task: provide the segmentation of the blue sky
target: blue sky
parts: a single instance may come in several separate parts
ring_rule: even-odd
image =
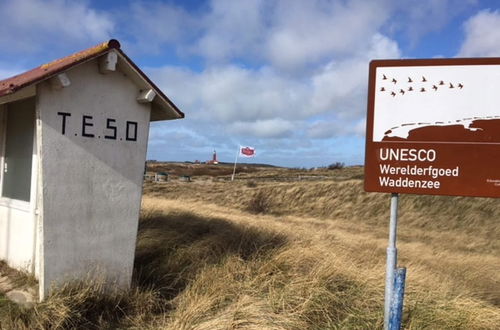
[[[148,159],[184,161],[207,160],[215,148],[221,161],[233,161],[239,144],[256,147],[257,157],[250,161],[295,167],[325,166],[338,161],[348,164],[362,164],[364,160],[364,139],[368,69],[369,60],[384,58],[419,58],[500,56],[500,14],[498,1],[455,0],[280,0],[132,1],[0,0],[0,80],[22,72],[46,62],[92,46],[111,38],[119,39],[124,50],[187,115],[183,120],[152,123],[148,152]]]

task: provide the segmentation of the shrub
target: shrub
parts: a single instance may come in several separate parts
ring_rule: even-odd
[[[270,202],[268,196],[265,195],[264,192],[260,191],[253,195],[253,196],[250,200],[247,209],[249,212],[256,213],[268,213],[270,210]]]
[[[255,181],[251,180],[250,180],[246,182],[246,186],[250,188],[254,188],[257,187],[257,183]]]
[[[344,168],[345,164],[342,162],[337,162],[330,164],[328,167],[329,170],[335,170]]]

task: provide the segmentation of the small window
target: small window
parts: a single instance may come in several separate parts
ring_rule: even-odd
[[[33,152],[33,140],[35,124],[35,98],[27,99],[7,104],[6,106],[5,137],[5,145],[2,192],[2,197],[25,201],[30,201],[32,160]]]

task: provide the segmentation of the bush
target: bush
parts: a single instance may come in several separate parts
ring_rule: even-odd
[[[257,187],[257,183],[255,181],[251,180],[250,180],[246,182],[246,186],[250,188],[254,188]]]
[[[344,168],[345,164],[342,162],[337,162],[330,164],[327,168],[330,170],[335,170]]]
[[[250,200],[247,209],[249,212],[256,213],[268,213],[270,210],[270,202],[268,196],[266,196],[262,191],[258,191]]]

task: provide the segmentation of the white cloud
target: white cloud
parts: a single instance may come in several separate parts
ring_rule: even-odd
[[[32,52],[40,51],[41,49],[62,48],[76,44],[93,43],[109,39],[114,27],[113,22],[108,15],[90,8],[86,1],[79,2],[64,0],[5,0],[0,2],[0,44],[3,52],[11,53]]]
[[[266,50],[269,60],[276,66],[290,70],[308,64],[336,56],[348,55],[356,52],[366,44],[388,17],[388,12],[383,5],[386,1],[335,1],[314,0],[310,1],[279,1],[273,17],[275,23],[272,27],[266,43]]]
[[[187,143],[191,148],[201,147],[205,146],[205,138],[197,132],[181,126],[175,125],[160,125],[163,123],[155,123],[151,125],[151,131],[149,135],[149,145],[162,145],[166,141],[172,144]]]
[[[200,18],[204,27],[193,51],[212,62],[219,63],[241,57],[251,62],[268,63],[275,68],[291,72],[299,72],[305,67],[335,56],[347,56],[365,47],[371,37],[388,18],[389,12],[385,7],[387,0],[369,1],[312,0],[308,1],[291,0],[251,1],[212,0],[210,4],[210,11]]]
[[[193,111],[199,107],[199,96],[195,91],[199,90],[199,78],[198,74],[185,67],[180,67],[166,66],[161,68],[145,68],[146,74],[151,77],[154,82],[161,87],[162,91],[171,98],[173,102],[182,108]]]
[[[334,117],[333,119],[319,120],[315,121],[307,126],[307,135],[309,138],[320,139],[326,139],[334,137],[347,136],[354,136],[363,137],[365,130],[366,122],[364,118],[362,119],[358,118],[350,120],[342,120]]]
[[[255,50],[261,42],[266,33],[265,18],[267,5],[265,0],[244,1],[224,0],[211,0],[210,12],[203,18],[204,32],[200,38],[195,49],[197,52],[212,61],[219,61],[240,56],[250,55],[255,56],[256,54]]]
[[[405,36],[405,40],[411,48],[415,47],[424,36],[442,30],[459,15],[477,4],[479,0],[424,0],[410,1],[390,0],[390,4],[385,7],[390,13],[390,18],[386,23],[385,29],[393,34],[400,32]]]
[[[353,128],[353,132],[359,136],[365,136],[367,121],[366,123],[366,118],[362,118],[356,122]]]
[[[370,42],[372,35],[387,27],[393,31],[404,31],[412,43],[416,43],[423,35],[442,29],[456,16],[477,3],[477,0],[421,0],[418,4],[391,0],[360,1],[316,0],[307,1],[293,0],[273,0],[265,2],[259,1],[245,2],[244,6],[237,2],[215,1],[213,13],[207,13],[207,24],[204,37],[222,45],[217,51],[223,53],[226,58],[232,54],[229,49],[238,48],[238,55],[258,56],[279,67],[291,69],[319,61],[332,56],[347,56],[356,52]],[[248,13],[245,17],[242,13]]]
[[[169,93],[173,96],[173,100],[189,108],[188,112],[195,112],[198,117],[228,123],[236,121],[246,121],[270,119],[278,117],[303,117],[308,115],[304,102],[309,92],[309,86],[300,81],[292,80],[287,77],[280,75],[270,68],[252,69],[229,65],[220,67],[214,67],[200,73],[196,73],[184,69],[169,67],[148,70],[156,81]]]
[[[309,138],[328,138],[332,136],[337,134],[341,135],[342,134],[346,134],[346,126],[340,125],[338,121],[333,120],[329,121],[330,120],[320,120],[314,122],[308,126],[307,130]]]
[[[199,73],[178,67],[167,67],[147,70],[153,78],[181,109],[186,112],[187,122],[193,125],[204,122],[206,127],[196,126],[202,130],[208,126],[217,127],[219,134],[232,134],[262,138],[279,138],[288,137],[301,138],[296,132],[309,127],[309,137],[324,138],[345,134],[358,135],[365,129],[359,127],[365,115],[368,72],[368,63],[373,58],[396,58],[400,56],[399,48],[394,41],[380,34],[374,34],[365,48],[350,58],[332,61],[307,77],[294,77],[268,67],[257,69],[234,66],[235,65],[216,66]],[[321,121],[315,120],[312,125],[305,123],[318,115],[323,115]]]
[[[225,121],[242,120],[270,119],[279,116],[297,116],[300,112],[302,99],[306,96],[306,86],[277,74],[274,70],[267,68],[255,70],[230,66],[205,72],[201,78],[202,94],[202,99],[207,108],[212,108],[211,112],[217,119]]]
[[[124,8],[116,14],[116,20],[126,27],[121,33],[127,37],[129,49],[130,48],[139,53],[159,53],[163,45],[171,44],[178,46],[178,51],[180,51],[184,43],[189,42],[194,35],[201,27],[201,23],[196,15],[189,13],[183,8],[172,3],[165,3],[157,1],[134,1],[129,6]]]
[[[157,1],[135,1],[115,15],[122,24],[129,27],[120,32],[134,41],[134,48],[153,52],[169,47],[182,56],[192,55],[199,56],[210,64],[222,65],[234,60],[250,62],[255,65],[268,65],[276,69],[295,74],[304,72],[335,57],[347,57],[357,53],[366,46],[375,33],[398,34],[402,32],[413,47],[425,35],[442,29],[458,15],[476,4],[478,0],[427,0],[404,2],[396,0],[346,0],[256,0],[250,1],[210,0],[196,10],[188,11],[181,6],[171,2],[165,3]]]
[[[311,99],[312,104],[311,109],[317,113],[329,111],[333,111],[341,118],[346,118],[359,117],[365,110],[367,90],[368,72],[368,64],[370,60],[380,58],[400,58],[400,51],[395,41],[376,33],[372,38],[368,49],[359,53],[352,57],[341,60],[334,60],[324,66],[321,72],[313,77],[314,92]]]
[[[355,54],[365,47],[375,33],[383,31],[392,34],[403,33],[413,46],[425,35],[442,29],[458,15],[476,4],[478,0],[427,0],[404,2],[396,0],[346,0],[260,0],[244,1],[222,0],[210,0],[197,10],[189,11],[171,2],[165,3],[157,1],[135,1],[115,15],[122,24],[129,26],[120,33],[135,41],[134,48],[149,52],[161,50],[164,46],[172,48],[179,54],[200,56],[209,63],[221,65],[236,60],[242,60],[259,65],[267,65],[291,73],[300,73],[334,57],[344,57]]]
[[[494,11],[485,10],[478,13],[465,22],[464,26],[465,32],[465,39],[458,55],[463,57],[486,56],[500,56],[500,13],[498,10]]]
[[[291,135],[295,126],[292,122],[279,118],[275,118],[275,119],[257,120],[250,122],[240,122],[230,123],[229,130],[240,135],[247,135],[259,137],[264,138],[278,138],[287,137]]]
[[[263,0],[247,1],[213,0],[192,12],[172,2],[148,1],[132,1],[107,12],[91,8],[89,1],[77,2],[66,0],[0,0],[0,45],[8,45],[12,54],[61,48],[77,50],[109,38],[114,31],[123,37],[124,50],[155,55],[159,53],[166,59],[153,58],[164,63],[173,58],[195,66],[168,66],[146,69],[147,73],[186,114],[185,120],[152,125],[150,149],[156,154],[166,153],[186,157],[190,152],[199,153],[214,147],[230,150],[238,142],[259,146],[259,153],[284,147],[299,146],[303,152],[321,144],[323,149],[329,139],[341,136],[360,137],[364,130],[364,122],[369,61],[374,58],[399,58],[401,54],[397,43],[379,32],[388,21],[395,5],[391,0],[364,1],[324,0]],[[10,75],[12,71],[8,66],[0,66],[0,74]],[[57,55],[67,55],[62,50]]]

